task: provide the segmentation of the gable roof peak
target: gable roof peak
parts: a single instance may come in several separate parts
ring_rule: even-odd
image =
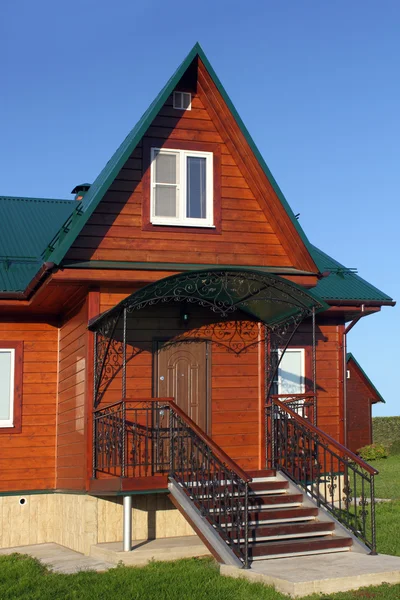
[[[221,95],[259,164],[284,208],[301,241],[304,245],[309,256],[311,265],[315,265],[310,249],[310,244],[307,237],[271,173],[258,149],[206,56],[198,40],[187,55],[133,128],[100,173],[87,192],[81,202],[81,212],[78,219],[73,220],[73,226],[63,226],[60,231],[51,242],[52,252],[48,259],[56,264],[60,264],[71,246],[104,196],[108,188],[112,183],[116,176],[140,141],[148,128],[195,58],[199,57]]]

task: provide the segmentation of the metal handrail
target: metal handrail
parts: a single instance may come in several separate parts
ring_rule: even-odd
[[[370,465],[350,450],[326,433],[303,418],[287,406],[278,400],[273,399],[274,404],[285,410],[290,416],[309,428],[312,431],[317,434],[328,443],[336,448],[340,452],[344,454],[354,462],[358,464],[361,468],[374,475],[379,474],[379,471]]]
[[[304,490],[316,501],[318,506],[322,506],[327,510],[342,524],[369,547],[372,554],[376,554],[375,494],[374,487],[374,478],[378,471],[341,444],[280,401],[272,398],[266,409],[266,416],[272,451],[271,462],[273,467],[282,471]]]

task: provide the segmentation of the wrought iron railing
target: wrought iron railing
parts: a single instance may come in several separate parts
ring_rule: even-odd
[[[169,470],[169,430],[167,413],[170,407],[162,398],[156,402],[146,399],[137,401],[124,400],[94,411],[93,418],[93,478],[100,473],[122,477],[144,477],[159,474],[167,474]]]
[[[93,478],[102,473],[122,477],[140,477],[164,474],[174,479],[185,493],[243,562],[244,567],[248,567],[248,497],[250,477],[185,414],[171,399],[125,400],[95,411],[93,417]]]
[[[298,414],[298,415],[307,420],[311,423],[315,424],[316,408],[316,398],[312,392],[309,392],[301,394],[274,394],[269,397],[273,400],[277,400],[281,402]]]
[[[271,398],[271,402],[266,408],[266,414],[270,455],[270,464],[287,475],[321,506],[328,510],[335,518],[370,548],[372,554],[376,553],[374,476],[379,472],[307,420],[303,418],[288,406],[275,398]]]

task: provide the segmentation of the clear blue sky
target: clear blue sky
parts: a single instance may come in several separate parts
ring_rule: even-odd
[[[0,7],[1,71],[0,115],[0,195],[69,198],[74,184],[93,181],[108,159],[196,41],[200,42],[278,182],[312,242],[400,301],[399,265],[400,7],[399,0],[335,0],[293,0],[244,2],[233,0],[202,0],[196,3],[172,3],[158,0],[142,2],[131,0],[69,0],[62,3],[48,0],[3,0]],[[398,381],[400,325],[399,308],[384,308],[380,314],[365,318],[349,334],[349,347],[386,399],[387,405],[374,407],[374,415],[400,415]]]

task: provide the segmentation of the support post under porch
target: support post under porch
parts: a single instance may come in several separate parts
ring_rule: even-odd
[[[131,551],[132,547],[132,495],[127,495],[123,497],[123,551]]]

